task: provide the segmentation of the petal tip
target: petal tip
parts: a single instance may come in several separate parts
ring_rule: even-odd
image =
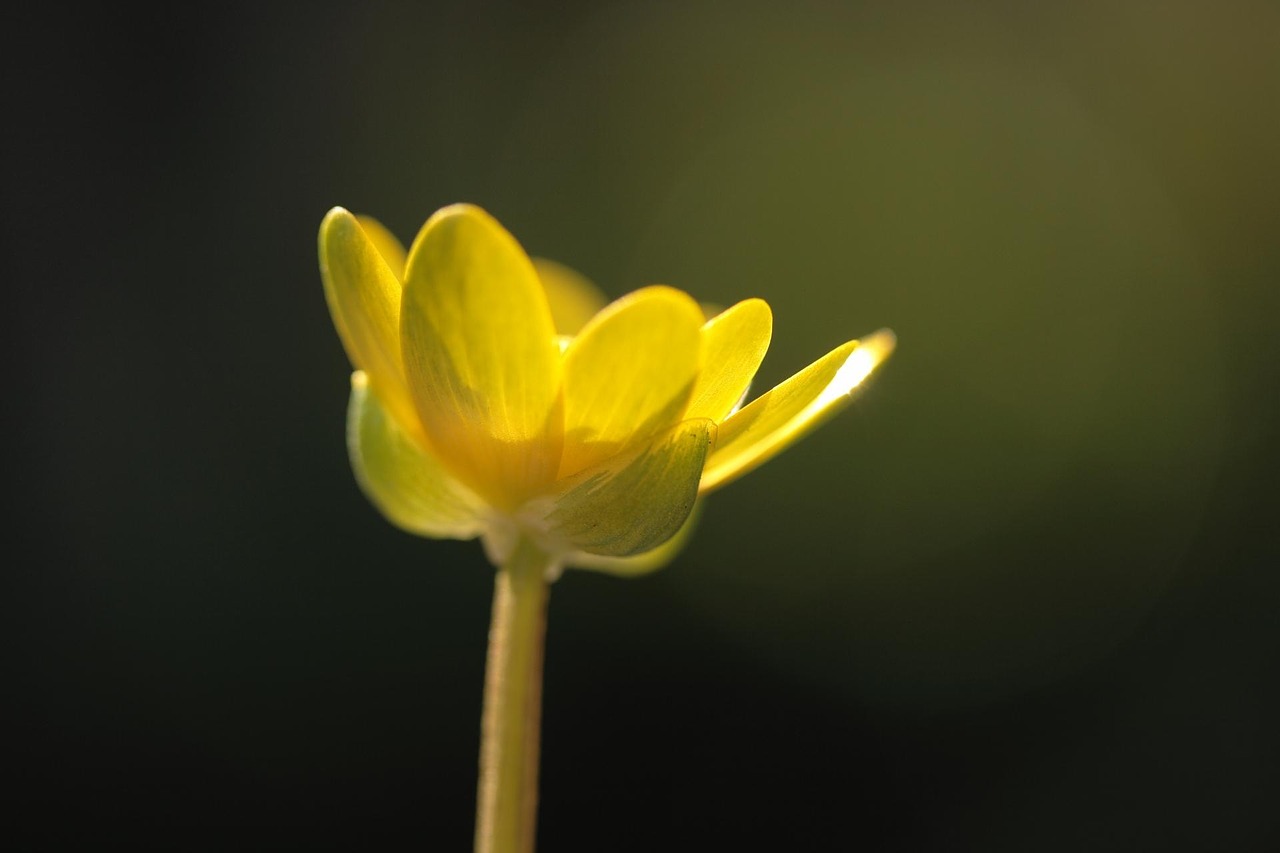
[[[838,398],[849,395],[863,383],[888,357],[896,347],[896,335],[890,330],[885,328],[845,345],[850,350],[832,380],[814,402],[815,409],[824,409]]]
[[[318,234],[318,238],[321,257],[322,273],[330,260],[332,253],[338,253],[340,244],[354,232],[361,229],[356,216],[346,209],[340,206],[335,206],[327,212],[321,222]]]
[[[354,221],[354,216],[348,210],[341,206],[334,206],[325,215],[322,220],[321,227],[321,232],[324,233],[340,222],[345,222],[349,220]]]
[[[439,209],[432,214],[424,226],[424,230],[432,225],[451,220],[466,219],[481,222],[487,225],[501,227],[495,218],[484,209],[472,203],[460,202],[447,205]]]
[[[859,348],[871,350],[878,356],[878,362],[882,362],[895,350],[897,342],[897,335],[890,328],[882,328],[859,340]]]
[[[622,297],[618,302],[645,299],[663,298],[679,304],[688,314],[701,316],[701,308],[690,294],[674,286],[662,284],[650,284],[642,287]]]
[[[722,312],[715,317],[708,321],[708,323],[720,318],[731,311],[745,317],[749,317],[756,323],[761,325],[768,330],[770,337],[772,332],[773,315],[771,307],[766,300],[758,297],[750,297],[739,302],[732,306],[728,311]]]

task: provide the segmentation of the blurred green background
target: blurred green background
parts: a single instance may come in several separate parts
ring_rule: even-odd
[[[551,590],[540,839],[544,851],[731,849],[1002,850],[1259,850],[1280,842],[1276,497],[1280,290],[1280,12],[1273,3],[1217,3],[756,3],[216,5],[180,12],[113,7],[73,15],[48,7],[6,14],[6,239],[11,271],[10,550],[9,768],[36,836],[122,837],[187,848],[280,837],[314,848],[410,835],[429,851],[469,848],[491,573],[477,544],[419,541],[391,529],[360,496],[347,465],[343,432],[349,368],[324,306],[315,257],[315,229],[333,204],[375,215],[408,242],[432,210],[458,200],[486,206],[534,253],[575,265],[613,295],[661,281],[721,304],[761,295],[775,308],[774,344],[754,387],[762,391],[848,338],[891,325],[900,350],[850,410],[776,461],[715,496],[689,549],[666,571],[634,582],[571,572]]]

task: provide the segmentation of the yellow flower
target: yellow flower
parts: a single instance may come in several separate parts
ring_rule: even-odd
[[[894,335],[886,330],[842,345],[744,407],[738,408],[771,340],[771,311],[761,299],[747,299],[710,318],[686,293],[666,286],[644,287],[608,305],[588,281],[558,264],[531,260],[502,225],[475,206],[457,205],[442,209],[427,221],[408,253],[379,223],[335,207],[324,219],[319,234],[320,265],[331,315],[354,367],[347,436],[353,469],[366,495],[392,523],[412,533],[435,538],[482,538],[490,559],[501,566],[523,540],[549,557],[554,571],[568,565],[628,574],[656,568],[675,552],[698,497],[726,484],[780,452],[842,406],[852,391],[894,348]]]

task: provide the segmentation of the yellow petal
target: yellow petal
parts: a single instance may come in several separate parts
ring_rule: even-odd
[[[398,280],[403,280],[406,257],[406,251],[398,239],[376,219],[363,215],[357,215],[357,220]]]
[[[891,353],[895,345],[895,337],[890,330],[881,330],[862,340],[846,343],[766,393],[720,424],[717,445],[708,460],[701,484],[702,494],[715,489],[752,470],[804,436],[849,401],[851,392]]]
[[[703,502],[698,500],[684,523],[675,535],[654,549],[627,557],[609,557],[579,552],[569,555],[565,561],[567,566],[598,571],[624,577],[633,577],[653,572],[665,566],[673,560],[688,542],[700,516]]]
[[[541,258],[533,258],[532,261],[546,293],[556,330],[559,335],[575,335],[598,312],[606,306],[607,299],[595,285],[577,271],[557,262]]]
[[[685,417],[707,417],[719,422],[729,415],[745,393],[763,358],[770,342],[772,318],[769,306],[761,299],[749,299],[738,303],[705,323],[702,330],[703,348],[703,365]]]
[[[563,424],[560,393],[561,358],[546,297],[532,264],[515,239],[484,211],[470,205],[455,205],[437,212],[424,226],[410,251],[406,272],[401,328],[404,361],[411,393],[425,431],[443,464],[498,509],[511,510],[554,481],[559,466]]]
[[[415,430],[417,419],[405,384],[399,337],[401,286],[399,279],[387,264],[381,251],[357,218],[343,208],[336,207],[327,214],[321,225],[319,236],[319,259],[326,297],[335,325],[353,366],[366,372],[380,396],[405,428]]]
[[[565,427],[564,456],[559,470],[562,478],[616,454],[631,440],[643,439],[679,420],[696,382],[700,359],[701,309],[688,295],[673,288],[658,286],[641,289],[620,299],[595,316],[569,346],[564,361]]]
[[[470,539],[481,533],[478,499],[446,473],[439,463],[402,429],[368,385],[366,374],[358,371],[352,375],[352,391],[348,412],[348,446],[352,467],[362,490],[388,520],[410,533],[437,538]]]
[[[639,447],[633,447],[561,483],[552,511],[547,516],[551,535],[571,543],[577,551],[619,558],[651,551],[675,535],[685,523],[696,500],[700,475],[716,426],[708,419],[685,421],[661,433],[655,440]]]

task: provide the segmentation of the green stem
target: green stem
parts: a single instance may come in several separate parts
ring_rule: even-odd
[[[522,538],[497,574],[485,682],[475,847],[476,853],[533,853],[535,837],[543,656],[548,586],[545,575],[551,560],[534,545]]]

